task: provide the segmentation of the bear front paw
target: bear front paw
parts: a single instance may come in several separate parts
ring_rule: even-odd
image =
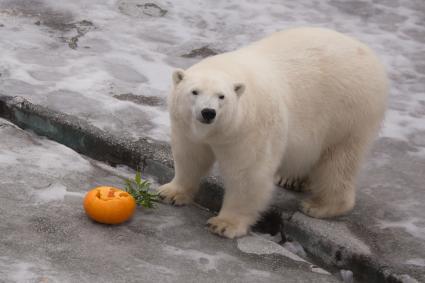
[[[217,216],[218,217],[213,217],[208,220],[207,224],[209,231],[220,236],[232,239],[236,237],[240,237],[246,235],[248,231],[248,225],[241,223],[237,221],[233,221],[228,219],[221,218]]]
[[[192,202],[193,196],[179,187],[171,183],[169,183],[158,188],[158,192],[159,196],[164,203],[168,203],[176,206],[180,206],[188,204]]]

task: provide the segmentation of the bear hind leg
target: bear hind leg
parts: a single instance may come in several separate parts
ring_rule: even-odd
[[[309,182],[307,188],[311,193],[310,197],[302,202],[301,209],[304,213],[312,217],[319,218],[327,218],[342,215],[348,212],[354,207],[355,201],[355,179],[359,166],[360,160],[364,153],[365,149],[364,142],[356,140],[352,140],[348,142],[342,143],[327,150],[313,169],[309,176]]]

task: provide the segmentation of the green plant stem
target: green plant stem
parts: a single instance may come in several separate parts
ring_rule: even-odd
[[[158,194],[150,191],[150,184],[147,180],[143,180],[141,176],[141,172],[137,169],[134,180],[130,179],[123,179],[125,183],[125,191],[132,195],[135,200],[137,205],[147,208],[154,208],[156,203],[160,201]]]

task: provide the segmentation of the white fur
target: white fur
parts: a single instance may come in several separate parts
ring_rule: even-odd
[[[349,37],[330,30],[318,28],[298,28],[279,32],[239,50],[207,58],[184,71],[179,69],[174,75],[174,88],[169,100],[172,136],[172,147],[175,163],[175,177],[170,183],[160,187],[160,194],[168,201],[178,205],[190,202],[198,188],[200,178],[208,173],[214,161],[218,162],[225,184],[225,197],[220,213],[209,220],[210,230],[218,234],[231,238],[246,234],[250,226],[256,222],[260,213],[266,209],[272,196],[275,179],[287,179],[308,178],[307,189],[311,191],[311,197],[302,203],[302,210],[312,217],[330,217],[340,215],[352,209],[355,201],[355,179],[360,162],[379,127],[385,113],[387,94],[387,79],[383,68],[371,50],[363,44]],[[200,111],[206,108],[215,109],[217,116],[212,124],[202,124]],[[191,94],[194,89],[198,90],[198,95]],[[223,100],[218,95],[225,95]]]

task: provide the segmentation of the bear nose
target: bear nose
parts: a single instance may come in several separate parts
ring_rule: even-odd
[[[205,121],[210,122],[214,119],[216,115],[216,111],[214,109],[206,108],[201,111],[202,116]]]

